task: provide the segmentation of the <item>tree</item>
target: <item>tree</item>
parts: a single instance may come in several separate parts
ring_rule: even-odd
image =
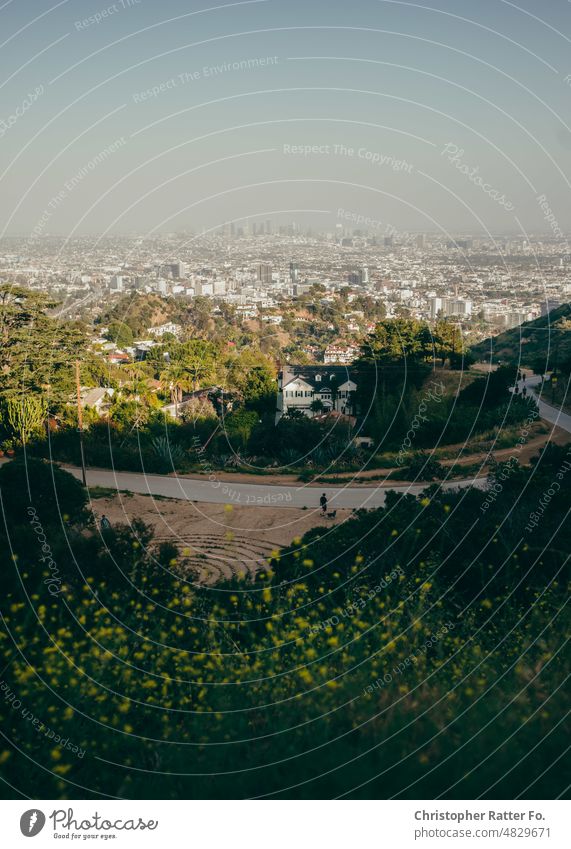
[[[185,405],[181,413],[181,419],[186,424],[190,423],[195,424],[199,421],[208,419],[213,420],[217,420],[217,415],[213,404],[207,399],[196,397],[190,399]]]
[[[449,358],[450,368],[457,371],[468,370],[475,362],[475,356],[469,351],[462,352],[464,353],[451,352]]]
[[[157,345],[151,348],[146,355],[145,362],[152,371],[154,377],[159,379],[161,372],[165,369],[170,351],[177,343],[173,343],[171,346]]]
[[[171,401],[175,406],[175,418],[178,418],[178,405],[182,400],[184,390],[188,389],[190,385],[190,378],[189,371],[185,365],[181,362],[175,361],[168,366],[161,374],[160,378],[162,389],[170,392]]]
[[[425,324],[415,319],[402,318],[393,320],[385,320],[378,323],[374,331],[369,336],[363,350],[364,356],[368,358],[373,358],[381,365],[385,363],[399,363],[410,359],[415,360],[422,359],[424,354],[422,344],[421,332]]]
[[[20,397],[11,397],[6,400],[5,404],[7,424],[18,436],[24,447],[32,434],[40,430],[47,414],[47,402],[39,395],[26,394]]]
[[[310,405],[310,409],[312,413],[317,414],[324,412],[324,405],[320,399],[314,399]]]
[[[180,350],[176,355],[190,376],[192,382],[195,390],[200,389],[200,384],[208,379],[211,380],[215,373],[218,352],[216,347],[213,343],[199,339],[195,339],[183,344]]]
[[[251,370],[247,376],[244,386],[244,400],[247,407],[256,410],[261,414],[265,412],[270,412],[275,409],[276,405],[277,384],[273,373],[268,367],[258,366]]]
[[[8,522],[32,521],[35,514],[42,525],[58,525],[63,521],[70,524],[87,523],[89,518],[86,508],[88,500],[88,494],[77,479],[57,466],[28,456],[25,460],[15,460],[0,467],[0,488],[5,515]]]
[[[120,348],[131,347],[134,342],[134,337],[132,329],[125,322],[115,321],[110,323],[107,335],[108,339],[116,344]]]
[[[254,411],[250,411],[245,409],[241,409],[225,417],[224,422],[224,434],[228,443],[234,452],[238,451],[246,447],[253,430],[259,422],[259,415]]]
[[[56,305],[44,296],[19,287],[5,285],[0,287],[0,371],[2,378],[0,393],[4,398],[15,396],[20,397],[24,391],[42,394],[48,401],[51,410],[61,410],[65,407],[74,388],[74,372],[72,364],[74,360],[83,358],[86,345],[85,327],[75,322],[62,322],[47,315],[46,311]]]

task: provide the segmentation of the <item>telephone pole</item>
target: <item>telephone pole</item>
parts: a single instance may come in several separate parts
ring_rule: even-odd
[[[83,438],[83,420],[81,400],[80,377],[80,364],[79,360],[76,360],[75,367],[77,399],[78,422],[82,476],[83,487],[87,487],[86,471]]]

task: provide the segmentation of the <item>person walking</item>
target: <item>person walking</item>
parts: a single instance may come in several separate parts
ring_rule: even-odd
[[[320,498],[320,503],[323,515],[324,514],[325,515],[327,511],[327,505],[328,503],[327,498],[325,493],[323,493]]]
[[[100,524],[101,526],[101,530],[103,531],[107,531],[111,529],[111,524],[109,520],[106,516],[107,515],[102,515]]]

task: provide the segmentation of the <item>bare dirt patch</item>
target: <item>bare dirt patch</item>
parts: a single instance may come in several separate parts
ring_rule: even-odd
[[[176,546],[187,571],[201,583],[212,584],[219,580],[268,568],[268,559],[273,552],[290,545],[295,538],[300,538],[313,527],[331,528],[350,517],[352,510],[337,510],[335,519],[324,518],[319,510],[289,509],[210,504],[119,493],[110,497],[92,500],[93,513],[98,521],[105,514],[113,526],[119,524],[131,524],[134,519],[140,519],[153,528],[155,543],[170,542]]]

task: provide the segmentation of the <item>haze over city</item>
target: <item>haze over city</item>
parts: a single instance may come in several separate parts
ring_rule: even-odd
[[[442,1],[436,8],[394,0],[360,0],[355,4],[259,0],[202,7],[177,1],[121,0],[111,4],[66,0],[52,6],[38,0],[2,4],[2,54],[9,72],[2,82],[2,149],[0,234],[31,236],[114,233],[147,233],[210,229],[231,220],[259,217],[289,224],[292,209],[302,225],[332,231],[338,207],[388,222],[398,230],[515,234],[550,233],[552,221],[565,233],[571,224],[567,200],[571,138],[568,119],[571,96],[566,3],[551,3],[539,9],[503,2]],[[544,195],[552,220],[537,199]]]

